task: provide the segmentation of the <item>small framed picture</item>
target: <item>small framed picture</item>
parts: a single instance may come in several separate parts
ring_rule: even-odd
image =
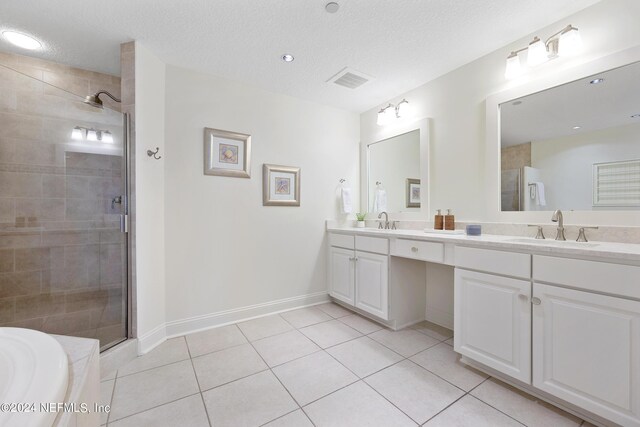
[[[204,128],[204,175],[211,175],[250,178],[250,164],[251,136],[246,134],[239,133],[209,128]]]
[[[300,168],[267,164],[263,164],[263,206],[300,206]]]
[[[407,178],[406,189],[406,208],[419,208],[421,205],[421,194],[420,196],[421,188],[420,179],[415,179]]]

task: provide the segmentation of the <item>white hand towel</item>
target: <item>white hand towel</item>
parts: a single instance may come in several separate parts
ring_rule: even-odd
[[[349,188],[342,188],[341,193],[341,208],[342,212],[346,214],[351,213],[353,208],[352,205],[352,196],[351,189]]]
[[[536,195],[536,204],[539,206],[546,206],[545,191],[544,183],[540,182],[534,182]]]
[[[374,201],[374,211],[377,212],[382,212],[387,210],[387,195],[386,190],[379,188],[375,190]]]

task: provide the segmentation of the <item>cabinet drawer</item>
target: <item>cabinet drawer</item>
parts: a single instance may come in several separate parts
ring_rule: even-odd
[[[443,263],[444,259],[444,243],[419,241],[404,239],[396,239],[392,247],[391,255],[402,257],[434,262]]]
[[[330,246],[340,247],[348,249],[354,249],[355,245],[354,235],[339,234],[337,233],[329,233],[329,242]]]
[[[380,238],[365,236],[355,235],[355,246],[356,250],[360,250],[364,251],[377,253],[381,254],[388,255],[389,251],[389,243],[388,239],[384,238]]]
[[[511,252],[456,246],[455,253],[455,266],[468,269],[484,271],[504,275],[516,277],[527,278],[531,278],[531,255],[527,254]]]
[[[640,288],[638,284],[640,280],[640,267],[593,261],[552,257],[539,255],[533,255],[533,280],[564,285],[582,289],[607,293],[633,298],[640,299]]]

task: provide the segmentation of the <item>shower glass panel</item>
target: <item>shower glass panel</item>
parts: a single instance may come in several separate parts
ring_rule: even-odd
[[[47,333],[97,338],[102,350],[127,339],[127,234],[121,231],[120,222],[125,202],[126,170],[123,114],[107,108],[99,109],[83,103],[82,97],[0,65],[0,327],[21,327],[39,330]]]

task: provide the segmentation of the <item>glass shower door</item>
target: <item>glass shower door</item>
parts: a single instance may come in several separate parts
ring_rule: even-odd
[[[103,350],[127,338],[127,234],[121,230],[121,215],[125,213],[126,191],[126,152],[122,114],[109,108],[99,109],[83,103],[81,97],[0,64],[0,326],[33,328],[47,333],[97,338]],[[39,76],[38,70],[28,69],[29,75]]]

